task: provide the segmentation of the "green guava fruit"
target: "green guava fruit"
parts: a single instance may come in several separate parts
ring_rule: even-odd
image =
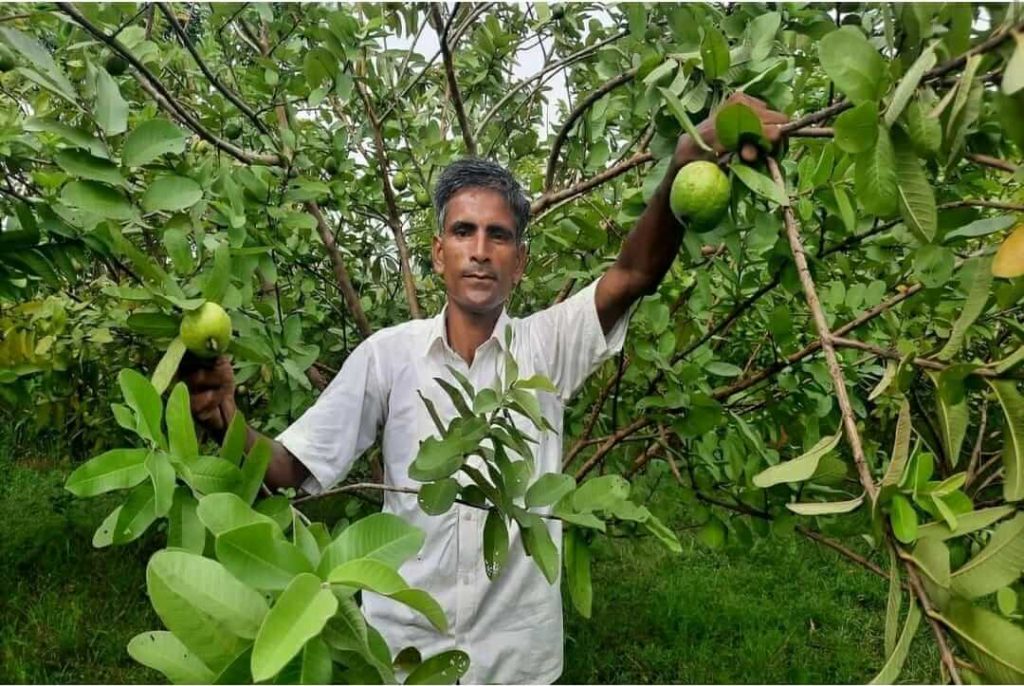
[[[427,208],[431,205],[431,201],[430,196],[425,190],[420,190],[415,193],[415,200],[418,205],[423,208]]]
[[[405,173],[399,170],[392,179],[392,184],[393,188],[397,191],[403,191],[407,187],[408,183],[407,178]]]
[[[224,133],[227,138],[231,140],[236,140],[242,133],[242,126],[236,122],[232,122],[225,125]]]
[[[208,301],[197,309],[185,314],[180,325],[179,334],[188,350],[201,357],[215,357],[225,351],[230,343],[232,332],[232,326],[230,318],[226,311],[218,304]]]
[[[700,233],[713,230],[725,216],[728,210],[731,193],[731,184],[729,178],[715,163],[707,161],[695,161],[687,164],[678,172],[672,184],[670,194],[670,206],[674,215],[690,229]]]

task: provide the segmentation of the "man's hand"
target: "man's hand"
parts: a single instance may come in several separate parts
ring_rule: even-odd
[[[680,167],[694,160],[715,160],[727,151],[717,139],[715,120],[717,111],[697,126],[697,130],[704,142],[714,151],[703,150],[698,143],[686,133],[679,138],[675,154],[676,166]],[[756,98],[740,93],[734,93],[721,105],[740,104],[749,107],[760,120],[765,137],[774,148],[782,136],[782,126],[789,121],[788,115],[769,109],[766,103]],[[755,162],[759,154],[757,146],[751,143],[744,143],[739,152],[742,160],[748,163]]]
[[[211,362],[187,352],[179,367],[179,378],[186,383],[190,394],[191,411],[196,421],[220,441],[236,411],[234,374],[230,361],[226,356],[220,356]]]

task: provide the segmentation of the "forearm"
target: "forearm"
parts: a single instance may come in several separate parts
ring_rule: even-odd
[[[247,426],[246,441],[246,452],[248,453],[256,442],[261,438],[269,442],[271,446],[271,459],[267,469],[264,481],[271,490],[290,487],[298,489],[309,475],[308,469],[282,444],[262,434],[251,427]]]

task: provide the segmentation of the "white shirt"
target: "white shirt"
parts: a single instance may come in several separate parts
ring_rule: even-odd
[[[346,477],[356,459],[374,442],[379,427],[383,425],[384,484],[419,489],[423,484],[407,477],[421,441],[437,432],[417,389],[433,401],[445,425],[458,413],[434,377],[454,382],[446,363],[466,375],[476,390],[495,385],[498,373],[503,374],[506,324],[514,331],[511,350],[523,379],[540,372],[552,380],[560,394],[537,393],[542,412],[556,431],[539,433],[527,419],[513,413],[518,427],[539,442],[534,447],[537,480],[542,473],[561,472],[564,405],[598,365],[622,348],[630,315],[624,315],[607,336],[603,335],[595,304],[596,279],[573,297],[523,319],[508,317],[503,309],[491,337],[477,348],[471,367],[446,343],[445,311],[430,319],[414,320],[376,332],[357,347],[313,406],[277,438],[312,474],[303,487],[316,494]],[[421,552],[398,569],[409,585],[426,590],[437,600],[448,618],[448,632],[441,634],[416,612],[388,598],[364,592],[363,609],[368,622],[380,631],[394,655],[409,645],[418,648],[424,657],[457,648],[469,654],[471,665],[460,683],[553,683],[563,669],[563,633],[560,583],[549,584],[533,560],[524,554],[516,522],[509,523],[510,548],[505,569],[492,583],[485,572],[482,545],[486,511],[457,503],[440,517],[425,514],[412,494],[385,492],[383,511],[395,514],[427,534]],[[544,519],[560,553],[562,541],[561,521]],[[461,471],[455,476],[464,484],[471,483]],[[550,507],[536,510],[548,514]]]

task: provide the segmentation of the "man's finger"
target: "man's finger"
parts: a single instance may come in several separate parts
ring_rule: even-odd
[[[760,153],[756,145],[749,143],[742,143],[740,150],[740,157],[742,161],[748,164],[756,162]]]

